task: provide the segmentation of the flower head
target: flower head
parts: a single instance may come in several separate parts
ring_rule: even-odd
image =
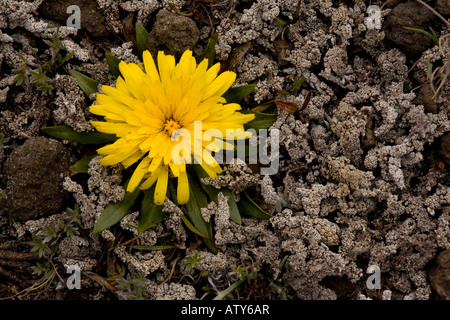
[[[103,94],[97,94],[97,104],[90,107],[90,112],[104,117],[105,121],[91,121],[92,125],[99,131],[105,133],[114,134],[119,138],[113,143],[98,149],[98,153],[106,156],[99,161],[103,166],[121,163],[127,168],[140,160],[127,186],[127,191],[131,192],[137,187],[147,189],[156,183],[154,199],[156,204],[162,204],[165,198],[170,173],[178,179],[177,188],[177,202],[184,205],[189,199],[189,187],[186,166],[194,161],[200,164],[209,176],[213,178],[223,170],[210,153],[226,149],[233,149],[234,145],[225,141],[229,139],[245,139],[251,135],[244,130],[243,125],[255,117],[238,112],[241,108],[239,104],[227,102],[222,96],[230,87],[237,76],[234,72],[226,71],[218,75],[220,64],[218,63],[209,68],[207,58],[198,64],[189,49],[182,56],[177,65],[174,56],[159,52],[157,58],[157,67],[149,51],[143,52],[143,68],[136,64],[120,61],[119,68],[122,76],[117,79],[115,88],[108,86],[102,86]]]

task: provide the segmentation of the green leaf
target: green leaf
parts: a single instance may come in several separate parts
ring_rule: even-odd
[[[403,92],[407,93],[411,91],[412,88],[411,85],[405,82],[403,84]]]
[[[98,155],[88,155],[90,156],[85,156],[76,162],[73,167],[73,170],[80,173],[87,173],[89,168],[88,166],[90,162],[93,158],[97,156]]]
[[[426,61],[427,67],[427,76],[430,81],[432,78],[433,69],[433,65],[430,61]]]
[[[196,228],[195,227],[189,220],[185,215],[180,215],[180,217],[185,224],[188,228],[190,230],[201,237],[205,239],[210,239],[208,236],[202,233]]]
[[[244,85],[237,87],[233,87],[227,90],[222,96],[226,99],[227,103],[239,103],[242,99],[246,97],[251,93],[252,93],[256,86],[255,84],[247,84],[249,85]]]
[[[238,207],[240,212],[256,218],[267,220],[271,218],[272,216],[259,207],[248,195],[245,191],[242,197],[241,195],[241,199],[238,203]]]
[[[107,63],[111,72],[116,78],[120,76],[121,76],[121,74],[119,68],[119,64],[121,61],[120,59],[113,55],[109,53],[106,53],[105,56]]]
[[[84,144],[103,144],[113,142],[117,140],[116,136],[112,134],[107,134],[96,131],[88,132],[78,132],[69,127],[63,125],[61,126],[44,127],[40,130],[53,137],[64,140],[68,140],[78,142]]]
[[[123,219],[126,215],[134,203],[139,194],[141,190],[137,188],[132,192],[126,192],[124,197],[122,201],[115,203],[110,202],[106,207],[100,216],[94,227],[93,232],[95,234],[99,233],[108,228],[114,225]],[[125,191],[128,184],[128,180],[124,187]]]
[[[175,189],[174,185],[171,179],[169,179],[168,187],[167,196],[175,205],[178,205],[177,195]]]
[[[286,90],[282,89],[280,90],[276,90],[278,93],[286,96],[289,95],[291,95],[291,93]]]
[[[219,293],[213,300],[222,300],[226,298],[230,293],[246,281],[248,279],[244,278],[246,279],[242,279],[238,280],[227,288]]]
[[[143,52],[147,49],[147,41],[149,32],[145,29],[145,28],[140,22],[136,22],[135,26],[137,46],[139,57],[142,62],[142,56]]]
[[[98,92],[98,86],[100,82],[89,77],[75,70],[69,70],[70,75],[75,78],[79,86],[88,97],[92,94]]]
[[[402,27],[408,30],[418,32],[423,34],[428,37],[437,45],[439,45],[439,40],[437,36],[437,35],[434,30],[430,27],[430,31],[431,30],[433,34],[431,34],[428,32],[424,30],[419,28],[407,27]]]
[[[255,118],[251,121],[243,125],[246,130],[251,129],[259,130],[262,129],[267,129],[271,126],[273,125],[277,118],[277,115],[257,112],[249,109],[248,109],[241,110],[241,113],[246,114],[254,114]]]
[[[230,213],[230,219],[235,222],[241,225],[242,221],[240,213],[237,204],[233,195],[229,189],[227,188],[216,189],[214,186],[206,185],[200,182],[202,188],[208,196],[210,200],[211,200],[218,204],[218,196],[221,191],[224,196],[228,197],[228,202]],[[193,167],[199,179],[208,177],[207,173],[203,169],[200,165],[196,164]]]
[[[199,55],[195,57],[197,64],[198,64],[204,60],[205,58],[208,59],[208,68],[209,68],[214,64],[215,54],[215,45],[217,41],[218,37],[218,33],[214,33],[211,37],[204,51]]]
[[[157,250],[165,250],[177,248],[176,247],[175,245],[165,245],[153,246],[139,245],[135,245],[131,247],[133,248],[131,249],[144,250],[154,251]]]
[[[302,77],[297,77],[294,79],[293,90],[293,95],[296,96],[297,96],[301,87],[301,86],[305,84],[305,79]]]
[[[212,239],[212,229],[211,224],[206,222],[203,218],[201,212],[201,208],[206,208],[208,203],[206,196],[203,192],[201,187],[197,181],[192,175],[188,175],[189,183],[189,189],[190,193],[189,200],[186,204],[186,213],[193,226],[203,235],[205,235],[204,241],[207,247],[213,252],[217,252],[216,248]]]
[[[138,232],[141,233],[146,230],[154,227],[158,224],[162,222],[166,217],[166,213],[162,211],[164,205],[156,205],[154,202],[154,192],[156,184],[154,184],[151,188],[145,191],[143,199],[141,204],[141,208],[138,227]]]
[[[289,24],[291,22],[283,20],[277,17],[276,16],[276,20],[281,26],[285,26]]]

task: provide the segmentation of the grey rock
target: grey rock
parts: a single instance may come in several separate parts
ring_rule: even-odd
[[[66,25],[67,20],[71,15],[71,13],[67,13],[67,8],[71,5],[76,5],[80,7],[80,24],[81,30],[84,30],[92,36],[97,37],[107,36],[109,32],[106,27],[106,18],[100,11],[97,6],[97,2],[92,0],[46,0],[39,6],[39,13],[44,17],[59,22],[64,25]]]
[[[183,52],[189,49],[193,49],[199,38],[200,32],[195,22],[190,18],[181,16],[175,13],[170,12],[162,8],[158,13],[156,17],[156,20],[148,36],[147,47],[155,57],[158,51],[163,51],[167,54],[175,55],[178,59],[182,54]]]
[[[385,37],[394,43],[405,53],[411,55],[418,55],[430,47],[433,43],[431,39],[419,32],[405,29],[404,27],[420,28],[427,31],[430,31],[429,27],[433,27],[436,17],[427,7],[415,2],[399,3],[386,17],[383,26],[383,30],[385,33]]]
[[[6,192],[6,196],[1,204],[12,217],[18,221],[24,221],[38,218],[55,213],[62,205],[65,194],[61,186],[64,174],[68,172],[71,162],[71,155],[69,151],[61,142],[41,137],[34,137],[29,139],[22,145],[14,150],[8,158],[5,164],[5,172],[7,177]]]

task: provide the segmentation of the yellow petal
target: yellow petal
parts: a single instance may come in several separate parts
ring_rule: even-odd
[[[202,91],[202,97],[205,99],[212,96],[222,96],[231,86],[235,80],[236,78],[236,73],[235,73],[231,71],[226,71],[221,74],[210,84]]]
[[[175,57],[171,55],[165,55],[163,51],[159,51],[157,57],[159,73],[160,74],[161,82],[165,87],[170,80],[173,72],[175,68]]]
[[[154,201],[156,205],[162,205],[164,202],[166,196],[168,183],[168,172],[167,167],[162,167],[162,171],[158,178],[156,185],[154,196]]]
[[[144,176],[144,174],[148,171],[148,167],[150,162],[150,158],[146,157],[139,164],[135,170],[127,186],[127,192],[133,192],[135,189],[139,184]]]
[[[182,172],[178,178],[177,193],[177,200],[178,204],[184,204],[188,202],[189,200],[189,187],[188,178],[186,172]]]
[[[119,137],[122,137],[135,130],[135,127],[130,125],[126,123],[117,123],[107,122],[95,121],[91,121],[91,124],[100,132],[110,134],[114,134]]]
[[[160,81],[159,73],[158,72],[156,68],[155,62],[154,62],[153,58],[148,50],[147,50],[143,52],[143,57],[145,70],[147,74],[153,82]]]
[[[159,177],[163,171],[163,168],[161,167],[152,172],[152,173],[149,178],[148,178],[140,185],[139,189],[144,190],[150,188]]]

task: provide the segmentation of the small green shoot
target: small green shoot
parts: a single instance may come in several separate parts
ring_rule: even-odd
[[[34,236],[32,236],[33,241],[28,242],[28,243],[31,247],[32,245],[31,252],[38,251],[38,255],[40,259],[42,256],[43,258],[44,254],[49,254],[52,252],[51,251],[50,247],[43,242],[44,241]]]
[[[198,254],[196,251],[193,255],[186,258],[186,265],[187,263],[186,269],[189,270],[194,268],[201,262],[202,258],[198,256]]]
[[[439,38],[436,32],[430,27],[430,29],[431,33],[428,32],[420,28],[406,27],[402,27],[405,29],[412,31],[419,32],[430,38],[436,45],[439,45]]]
[[[122,295],[128,300],[142,300],[146,290],[144,285],[146,281],[145,277],[138,273],[131,273],[133,274],[128,274],[126,278],[118,279],[116,287],[120,291],[122,291]]]
[[[44,233],[45,238],[44,241],[47,242],[48,242],[57,237],[57,236],[56,232],[54,228],[50,226],[46,226]]]
[[[53,41],[45,40],[44,41],[49,47],[51,55],[50,60],[40,63],[28,62],[26,58],[21,55],[18,57],[24,62],[13,72],[16,74],[15,81],[18,86],[26,83],[27,87],[30,83],[36,86],[42,95],[48,94],[51,95],[54,88],[51,84],[53,80],[46,73],[54,73],[58,67],[64,67],[64,63],[73,56],[72,51],[64,55],[60,54],[61,46],[58,36],[59,29],[56,29],[53,35]],[[36,69],[31,69],[31,67],[36,67]]]
[[[256,278],[257,274],[257,269],[253,267],[244,267],[240,266],[233,270],[236,274],[238,276],[239,280],[238,280],[226,289],[220,292],[213,300],[221,300],[225,299],[238,287],[247,281],[250,281]]]
[[[286,30],[289,25],[294,24],[298,21],[300,15],[301,5],[302,0],[298,0],[297,3],[296,9],[294,15],[292,19],[284,16],[274,18],[276,19],[276,20],[283,28],[281,35],[281,39],[284,40],[284,34]]]

